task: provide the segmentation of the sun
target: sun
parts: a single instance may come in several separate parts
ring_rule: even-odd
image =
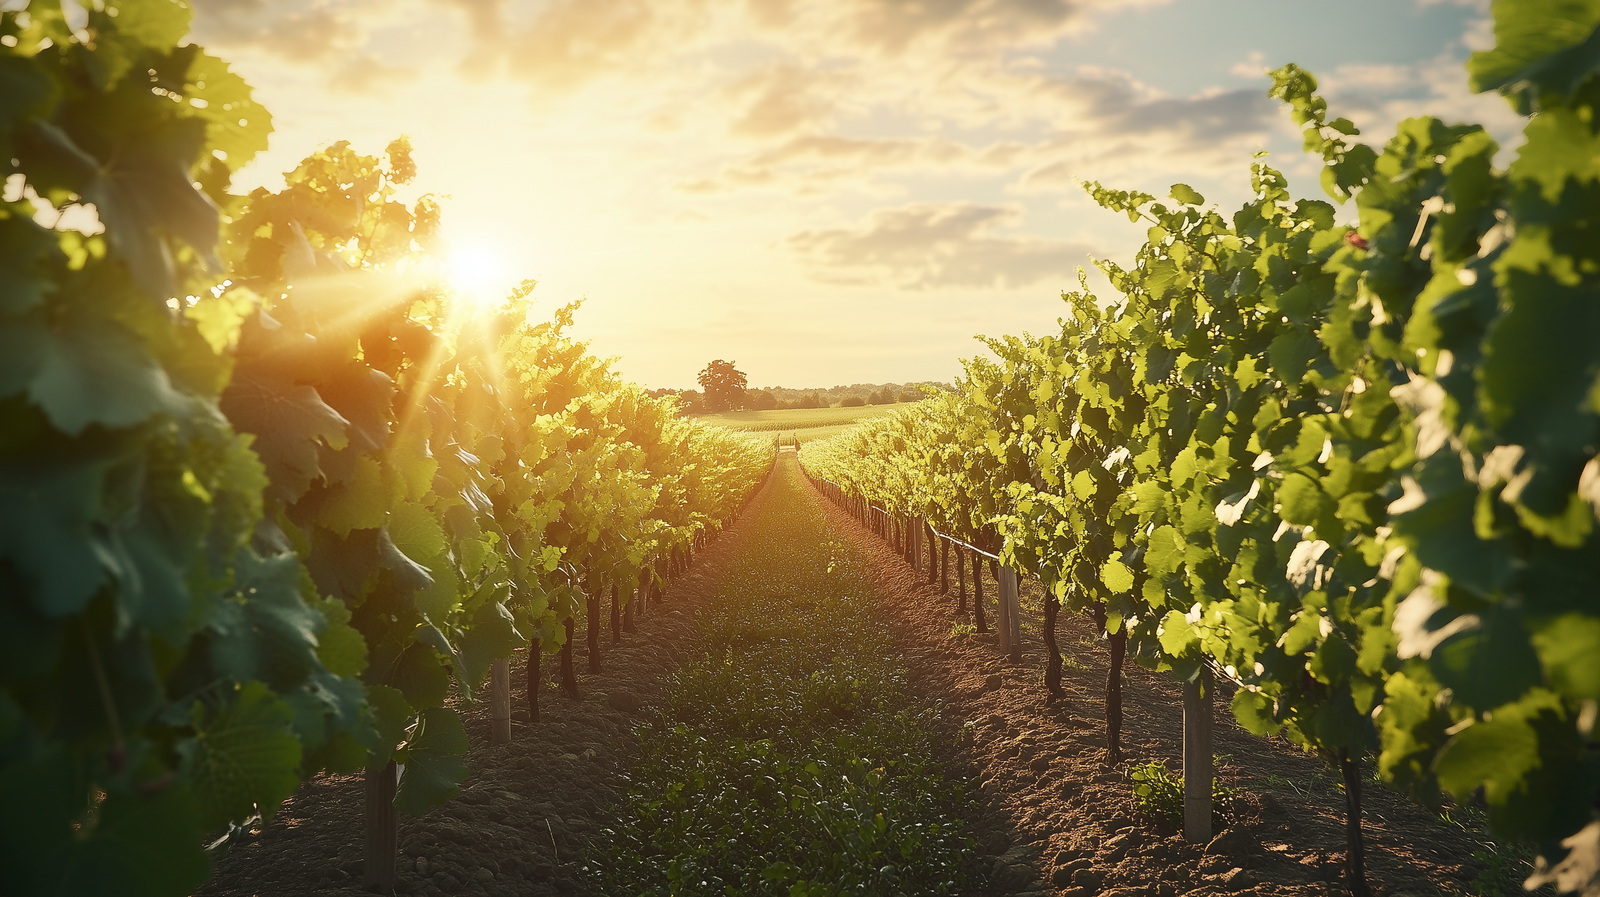
[[[507,285],[507,269],[497,254],[481,244],[469,244],[452,250],[448,257],[445,274],[449,283],[469,307],[485,310],[498,306],[504,298]]]

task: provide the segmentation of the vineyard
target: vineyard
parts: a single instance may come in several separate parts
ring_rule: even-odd
[[[1594,306],[1600,249],[1587,232],[1600,201],[1600,5],[1496,0],[1495,47],[1469,59],[1472,88],[1502,93],[1527,120],[1507,168],[1486,129],[1412,117],[1380,146],[1330,110],[1313,76],[1291,63],[1271,74],[1332,199],[1295,198],[1283,173],[1257,158],[1249,203],[1224,212],[1181,183],[1164,197],[1088,184],[1098,205],[1148,229],[1132,264],[1100,263],[1115,295],[1069,292],[1059,334],[991,337],[954,386],[916,403],[718,420],[682,417],[572,335],[582,306],[541,307],[533,280],[488,303],[437,277],[444,207],[434,195],[398,201],[418,171],[406,137],[371,156],[338,142],[305,157],[277,191],[230,192],[233,176],[266,148],[273,119],[227,62],[188,42],[190,7],[171,0],[0,8],[0,158],[9,164],[0,222],[0,891],[28,895],[332,893],[1001,894],[1385,894],[1532,889],[1600,895],[1600,533],[1600,318]],[[1428,827],[1463,816],[1483,820],[1444,837]]]

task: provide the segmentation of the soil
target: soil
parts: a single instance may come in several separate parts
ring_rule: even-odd
[[[858,542],[871,560],[871,574],[901,632],[914,686],[927,702],[943,702],[957,768],[979,777],[985,813],[975,824],[980,847],[989,858],[993,893],[1069,897],[1344,894],[1344,798],[1337,769],[1281,738],[1263,739],[1240,728],[1228,708],[1232,695],[1219,686],[1213,728],[1218,778],[1237,792],[1233,822],[1207,844],[1191,844],[1177,831],[1140,818],[1125,770],[1132,765],[1164,760],[1176,777],[1182,768],[1182,688],[1172,678],[1126,663],[1123,682],[1122,765],[1106,764],[1103,698],[1110,657],[1092,619],[1062,613],[1056,626],[1067,699],[1048,705],[1041,628],[1042,590],[1036,582],[1023,586],[1023,650],[1017,663],[998,652],[995,634],[963,634],[954,600],[844,511],[829,503],[835,526]],[[1401,795],[1368,781],[1363,789],[1367,876],[1374,895],[1435,895],[1468,892],[1484,866],[1471,855],[1482,845]],[[984,593],[992,626],[998,586],[985,565]]]
[[[1021,661],[1005,661],[991,635],[969,634],[952,625],[954,602],[853,519],[820,498],[842,535],[864,553],[922,701],[943,704],[947,769],[974,779],[984,811],[972,824],[989,878],[981,894],[1070,897],[1213,895],[1317,895],[1342,893],[1343,799],[1329,766],[1286,743],[1252,736],[1235,725],[1220,694],[1214,730],[1220,777],[1240,793],[1234,822],[1209,844],[1194,844],[1139,817],[1125,773],[1106,764],[1100,711],[1108,657],[1089,620],[1063,615],[1056,630],[1069,665],[1062,676],[1068,699],[1047,705],[1038,619],[1026,620]],[[587,893],[581,871],[585,850],[605,850],[600,833],[636,749],[630,723],[660,695],[670,672],[695,649],[696,611],[710,600],[730,559],[742,549],[743,525],[739,522],[708,546],[616,645],[602,633],[603,672],[589,675],[581,631],[574,651],[581,698],[575,702],[558,692],[554,658],[545,657],[539,722],[529,725],[522,653],[513,662],[513,741],[491,746],[487,708],[461,706],[472,746],[460,797],[420,818],[400,815],[398,894],[538,897]],[[322,776],[308,782],[272,818],[238,839],[199,896],[361,895],[364,787],[360,776]],[[1464,891],[1479,872],[1471,837],[1441,825],[1403,797],[1371,785],[1366,790],[1369,881],[1380,896]],[[1129,664],[1124,674],[1124,764],[1163,760],[1176,772],[1181,750],[1181,691],[1175,683]],[[746,510],[755,511],[767,499],[764,489]],[[986,575],[989,602],[999,591]]]

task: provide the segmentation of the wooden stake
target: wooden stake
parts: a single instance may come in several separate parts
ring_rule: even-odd
[[[941,558],[939,566],[940,572],[940,590],[942,596],[948,594],[948,582],[950,546],[949,542],[944,540],[939,540]]]
[[[1213,762],[1212,725],[1214,688],[1210,668],[1203,665],[1195,680],[1184,683],[1183,743],[1184,839],[1192,843],[1207,843],[1211,837]]]
[[[981,633],[989,632],[985,614],[982,579],[982,559],[975,551],[972,555],[972,568],[974,592],[973,602],[975,623],[977,631]]]
[[[394,804],[398,783],[398,769],[392,759],[380,767],[367,767],[365,774],[365,820],[366,824],[363,869],[363,885],[366,890],[384,894],[392,894],[396,880],[398,847],[397,811]]]
[[[619,586],[613,581],[610,592],[610,627],[612,644],[616,644],[620,641],[622,629],[621,614],[619,604]]]
[[[508,658],[494,660],[491,667],[490,684],[491,735],[491,744],[505,744],[511,742],[511,709],[510,664]]]
[[[540,638],[532,638],[527,650],[526,680],[530,727],[539,721],[539,695],[541,679],[542,644]]]
[[[1020,605],[1019,596],[1020,580],[1015,570],[1009,566],[1001,566],[998,580],[1001,623],[1002,621],[1001,648],[1013,662],[1020,661],[1021,655]]]

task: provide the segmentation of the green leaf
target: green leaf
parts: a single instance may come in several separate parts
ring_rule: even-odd
[[[1596,55],[1596,27],[1600,22],[1600,6],[1590,0],[1497,0],[1491,7],[1495,22],[1496,47],[1473,53],[1467,63],[1471,88],[1476,92],[1499,89],[1511,96],[1520,97],[1519,109],[1524,115],[1536,109],[1540,94],[1547,91],[1563,95],[1571,94],[1593,73],[1599,60]]]
[[[1178,202],[1194,206],[1202,206],[1205,201],[1202,195],[1186,184],[1176,184],[1171,187],[1170,197]]]
[[[1106,588],[1113,594],[1122,594],[1130,591],[1135,583],[1131,570],[1118,559],[1113,558],[1103,565],[1101,571],[1101,579]]]
[[[1183,563],[1186,545],[1182,537],[1173,527],[1165,525],[1157,528],[1150,536],[1144,560],[1146,569],[1157,576],[1165,576],[1176,572]]]
[[[343,602],[334,597],[316,602],[315,608],[327,620],[327,626],[319,635],[316,653],[319,660],[330,673],[340,676],[358,676],[366,669],[369,658],[367,645],[361,633],[348,624],[352,614]]]
[[[1268,738],[1276,733],[1283,727],[1273,716],[1274,705],[1272,699],[1265,695],[1240,688],[1235,694],[1231,704],[1234,713],[1241,726],[1251,733]]]
[[[90,10],[90,25],[96,35],[93,57],[97,64],[94,68],[101,89],[109,92],[129,70],[130,66],[148,50],[165,52],[176,45],[188,33],[191,16],[190,5],[176,0],[143,0],[115,4],[113,17],[110,10]]]
[[[254,447],[261,458],[271,482],[273,496],[288,503],[296,502],[304,495],[311,482],[322,475],[319,460],[319,443],[338,450],[346,445],[348,422],[324,402],[313,387],[294,383],[281,377],[240,371],[220,398],[220,408],[237,430],[255,435]]]
[[[11,563],[29,585],[28,595],[34,608],[47,617],[57,618],[81,612],[106,579],[113,552],[97,522],[103,481],[109,464],[103,463],[30,467],[0,464],[0,528],[0,557]]]
[[[404,740],[407,726],[415,711],[398,689],[384,685],[368,685],[366,689],[367,701],[378,736],[377,760],[387,762],[392,751]]]
[[[304,602],[300,589],[301,562],[296,555],[286,554],[263,558],[246,548],[236,557],[237,597],[216,602],[209,625],[216,634],[211,644],[212,663],[219,671],[238,682],[261,679],[281,693],[295,688],[320,665],[316,653],[319,633],[326,623],[321,616]]]
[[[1439,753],[1436,770],[1441,786],[1459,801],[1467,801],[1480,785],[1489,784],[1495,793],[1491,801],[1518,786],[1524,776],[1538,766],[1538,737],[1526,720],[1517,715],[1507,714],[1502,718],[1474,724],[1454,736]]]
[[[1280,515],[1284,521],[1297,525],[1314,525],[1320,516],[1333,508],[1335,504],[1322,490],[1316,481],[1300,473],[1290,473],[1285,477],[1276,494]]]
[[[5,844],[6,885],[17,893],[77,895],[126,894],[138,897],[167,897],[192,893],[209,875],[209,863],[201,845],[203,832],[189,787],[181,782],[145,795],[109,788],[90,825],[81,825],[78,816],[88,816],[88,789],[81,770],[64,747],[58,747],[40,756],[8,765],[0,773],[0,793],[8,798],[0,804],[0,843]]]
[[[51,329],[36,321],[7,322],[0,331],[0,396],[25,389],[30,399],[43,410],[53,426],[75,436],[94,423],[111,429],[133,426],[160,412],[183,413],[184,401],[172,388],[166,373],[132,333],[109,321],[91,320]]]
[[[449,685],[449,674],[441,664],[439,656],[432,646],[419,642],[412,642],[402,652],[391,667],[386,683],[398,689],[412,707],[419,708],[437,707],[443,704]]]
[[[37,60],[22,57],[13,53],[0,54],[0,159],[8,161],[18,155],[14,135],[23,121],[47,114],[56,93],[56,85]],[[11,272],[8,265],[4,270]]]
[[[199,52],[191,63],[187,76],[190,86],[186,95],[205,101],[206,106],[196,112],[208,122],[207,142],[212,148],[226,154],[226,164],[236,172],[268,147],[268,137],[273,131],[272,117],[266,109],[254,101],[252,90],[242,77],[232,71],[226,62],[207,53]]]
[[[190,181],[190,170],[206,140],[206,124],[200,119],[176,119],[142,132],[116,148],[108,161],[98,166],[96,175],[80,191],[86,200],[94,204],[113,253],[127,264],[136,284],[149,298],[162,303],[176,295],[178,284],[172,253],[166,241],[170,236],[183,239],[204,259],[212,259],[217,242],[221,217],[213,203]]]
[[[1535,626],[1533,641],[1549,685],[1565,696],[1581,700],[1600,700],[1600,620],[1593,615],[1573,612]]]
[[[204,706],[196,702],[193,713],[196,736],[185,748],[187,772],[201,811],[202,826],[210,830],[249,816],[258,804],[263,814],[269,816],[299,786],[300,743],[292,731],[293,711],[260,682],[246,683],[232,695],[228,704],[208,720]]]
[[[1485,609],[1480,623],[1448,637],[1433,648],[1429,660],[1430,669],[1441,685],[1454,690],[1454,702],[1482,710],[1490,710],[1517,699],[1528,689],[1540,684],[1541,674],[1539,661],[1516,609],[1500,604]]]
[[[1197,643],[1198,634],[1181,611],[1169,611],[1163,619],[1159,639],[1164,652],[1173,657],[1179,657],[1190,653],[1190,649]]]
[[[476,687],[488,672],[493,661],[510,656],[515,649],[526,644],[527,640],[518,632],[513,615],[500,602],[489,602],[479,607],[464,635],[458,642],[459,654],[463,668],[460,678]]]
[[[1315,336],[1287,328],[1273,340],[1268,349],[1268,358],[1273,372],[1286,386],[1295,387],[1302,382],[1310,362],[1318,354],[1319,344]]]
[[[61,259],[57,236],[21,214],[8,214],[0,209],[0,314],[20,314],[40,304],[54,288],[47,263],[58,263]],[[5,375],[0,373],[0,392],[12,392],[5,385]]]
[[[331,487],[320,507],[319,523],[343,538],[353,529],[375,529],[384,525],[387,518],[390,496],[378,461],[369,457],[362,457],[356,460],[355,475],[345,482]]]
[[[453,710],[446,708],[434,708],[423,711],[418,728],[407,748],[405,770],[395,798],[395,807],[418,817],[459,794],[458,784],[471,773],[462,759],[469,746],[468,739],[460,719]]]

